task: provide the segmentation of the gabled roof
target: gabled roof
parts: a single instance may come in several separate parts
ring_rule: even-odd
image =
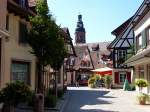
[[[120,35],[125,29],[129,24],[131,21],[133,17],[134,16],[131,17],[118,27],[116,29],[111,32],[111,34],[115,35],[116,37]]]
[[[139,8],[134,15],[130,18],[124,23],[112,32],[112,34],[117,35],[117,39],[116,37],[108,47],[108,49],[112,49],[116,46],[119,41],[120,43],[120,39],[122,41],[121,39],[124,39],[121,37],[123,37],[126,32],[127,32],[127,33],[131,31],[132,28],[133,30],[133,28],[141,19],[142,18],[143,18],[146,13],[150,10],[149,5],[150,7],[150,0],[144,0],[140,7]],[[121,30],[120,28],[123,28],[122,25],[127,27],[124,27],[124,30]],[[119,28],[120,30],[120,32],[123,32],[121,33],[119,33],[119,32]],[[126,25],[123,25],[124,24]],[[127,36],[126,37],[127,39]],[[133,44],[133,41],[132,42]]]
[[[110,41],[106,42],[101,42],[93,43],[89,43],[85,44],[88,45],[88,46],[91,51],[93,46],[96,47],[96,46],[100,48],[98,49],[101,54],[104,54],[109,55],[110,53],[110,52],[107,48],[107,46],[112,42]]]
[[[90,51],[87,45],[82,44],[80,45],[74,46],[75,50],[77,56],[75,60],[75,69],[77,70],[81,69],[90,70],[94,69],[94,67],[90,52]],[[90,66],[88,67],[82,67],[81,64],[82,60],[86,60],[86,59],[90,62]]]
[[[107,49],[107,46],[111,43],[109,42],[99,42],[95,43],[88,43],[86,44],[90,50],[91,59],[92,59],[95,70],[96,68],[105,67],[103,66],[107,64],[102,63],[102,59],[103,55],[109,56],[111,52]],[[94,47],[92,46],[97,47],[98,45],[99,49],[95,50],[96,49],[93,50],[92,48]]]
[[[150,9],[150,0],[144,0],[143,2],[134,15],[132,20],[132,24],[135,26],[148,12]]]
[[[73,51],[73,55],[76,56],[76,54],[75,49],[73,45],[71,36],[70,35],[69,29],[66,27],[62,28],[62,29],[65,34],[66,40],[70,42],[69,43],[71,46]]]

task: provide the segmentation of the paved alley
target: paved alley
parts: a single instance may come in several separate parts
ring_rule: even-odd
[[[69,95],[68,100],[64,109],[63,112],[150,112],[150,105],[138,105],[136,101],[136,99],[135,92],[129,91],[125,91],[118,89],[111,90],[103,89],[91,89],[87,87],[78,87],[80,88],[72,87],[68,87],[69,93]]]

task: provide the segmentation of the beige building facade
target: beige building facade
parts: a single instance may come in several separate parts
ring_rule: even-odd
[[[36,62],[36,58],[30,53],[31,49],[24,39],[30,24],[29,23],[26,18],[27,17],[22,17],[23,14],[18,14],[17,10],[15,11],[12,10],[14,9],[7,8],[11,5],[12,6],[7,0],[1,0],[0,3],[0,13],[1,17],[0,22],[0,29],[1,29],[0,33],[0,37],[1,59],[0,81],[0,88],[4,87],[6,83],[17,80],[19,80],[23,81],[31,86],[32,89],[36,88],[35,87]]]

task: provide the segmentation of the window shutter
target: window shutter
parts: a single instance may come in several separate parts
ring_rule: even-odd
[[[28,34],[27,30],[27,26],[21,22],[20,21],[19,28],[19,42],[22,43],[26,44],[27,42],[27,37],[28,36],[27,32]]]
[[[119,84],[119,72],[115,72],[115,83],[118,84]]]
[[[146,30],[143,30],[142,33],[142,48],[145,48],[147,45],[146,32]]]
[[[134,49],[136,55],[137,52],[137,37],[135,37],[134,40]]]
[[[126,75],[127,73],[127,78],[129,83],[131,83],[131,72],[127,72]]]

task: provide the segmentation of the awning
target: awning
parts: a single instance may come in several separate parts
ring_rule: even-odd
[[[129,64],[140,60],[141,59],[146,58],[150,58],[150,47],[146,49],[145,49],[142,51],[133,56],[126,61],[125,62],[124,64]]]
[[[104,75],[112,75],[112,70],[114,70],[108,67],[103,67],[105,68],[94,69],[96,70],[90,70],[93,72],[97,74]]]

